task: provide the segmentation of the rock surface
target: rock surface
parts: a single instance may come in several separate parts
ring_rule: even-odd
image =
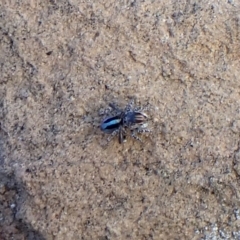
[[[240,239],[240,80],[240,1],[234,1],[166,1],[79,1],[75,0],[21,1],[6,1],[0,4],[1,69],[0,90],[0,239],[97,239],[101,240],[118,239]],[[137,105],[150,105],[151,127],[154,133],[142,137],[143,144],[127,136],[127,143],[119,145],[116,137],[105,147],[107,136],[100,132],[99,126],[109,103],[116,103],[123,108],[131,97],[137,98]]]

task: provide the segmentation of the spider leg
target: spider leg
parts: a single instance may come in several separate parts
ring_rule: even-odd
[[[109,105],[116,113],[117,114],[123,113],[122,112],[122,110],[118,108],[115,104],[110,103]]]
[[[109,137],[107,139],[108,144],[113,138],[115,135],[116,137],[116,135],[119,131],[119,129],[118,129],[114,131],[113,131]]]
[[[142,142],[142,139],[140,138],[136,135],[136,131],[132,131],[131,134],[132,137],[137,140],[141,142]]]
[[[134,105],[134,101],[135,103],[134,99],[131,99],[129,103],[127,104],[125,108],[125,112],[128,112],[132,110]]]

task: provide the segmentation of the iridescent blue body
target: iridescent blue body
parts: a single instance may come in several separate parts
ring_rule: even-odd
[[[122,124],[123,120],[121,115],[116,115],[118,116],[110,117],[108,118],[103,121],[101,125],[101,130],[106,133],[110,134],[119,129],[119,128]]]
[[[144,112],[134,109],[132,108],[133,102],[130,102],[123,111],[119,109],[112,104],[110,104],[110,107],[117,111],[119,113],[116,115],[108,118],[103,121],[100,128],[105,133],[110,134],[113,136],[117,134],[118,132],[119,138],[119,144],[123,143],[126,137],[126,133],[127,129],[130,129],[132,137],[140,141],[142,140],[137,136],[136,135],[136,131],[137,133],[144,132],[149,132],[148,128],[146,130],[148,117]],[[109,142],[111,138],[108,138]]]

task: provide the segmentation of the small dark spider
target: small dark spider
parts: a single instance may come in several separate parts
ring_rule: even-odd
[[[148,122],[147,124],[148,118],[147,114],[144,113],[142,109],[138,108],[133,108],[134,101],[132,100],[125,108],[124,110],[121,110],[114,105],[113,104],[109,104],[111,108],[115,110],[118,114],[112,117],[110,117],[104,120],[101,125],[101,130],[106,133],[111,135],[108,139],[108,143],[117,133],[119,136],[119,144],[123,143],[126,139],[126,134],[127,130],[130,130],[131,134],[131,136],[140,141],[142,140],[137,136],[136,137],[136,133],[149,132],[151,131],[147,129]]]

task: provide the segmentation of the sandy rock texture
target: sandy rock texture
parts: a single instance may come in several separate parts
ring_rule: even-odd
[[[82,239],[114,240],[129,239],[240,239],[240,45],[240,0],[217,1],[213,0],[194,1],[190,0],[168,1],[113,1],[109,0],[97,1],[76,0],[8,1],[0,2],[0,65],[1,69],[0,86],[0,239],[39,239],[43,240]],[[127,135],[127,142],[119,144],[116,137],[106,146],[107,135],[100,131],[99,126],[109,108],[109,102],[124,107],[131,98],[135,98],[138,106],[151,106],[148,112],[150,117],[149,124],[153,134],[141,134],[142,143]]]

